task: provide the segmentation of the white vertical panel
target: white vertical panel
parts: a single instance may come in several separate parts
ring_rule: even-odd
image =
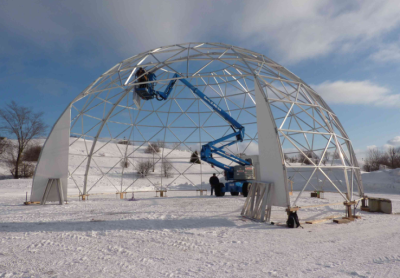
[[[288,207],[290,204],[288,192],[286,184],[286,174],[283,167],[281,152],[281,148],[277,132],[276,131],[276,127],[269,105],[266,100],[263,91],[261,91],[255,79],[256,110],[257,116],[258,138],[260,173],[260,179],[264,182],[274,182],[274,187],[272,199],[272,205],[277,206]]]
[[[63,194],[66,200],[67,193],[68,177],[68,162],[69,148],[70,126],[70,107],[68,107],[54,126],[44,145],[35,171],[35,175],[33,180],[30,199],[32,203],[41,201],[49,178],[61,178],[63,189]],[[55,186],[52,188],[47,199],[49,201],[58,201],[58,194]]]

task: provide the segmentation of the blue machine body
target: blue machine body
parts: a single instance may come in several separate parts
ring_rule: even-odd
[[[245,181],[230,181],[225,183],[225,187],[222,188],[222,192],[242,192],[243,185]]]
[[[245,128],[214,102],[189,82],[176,73],[173,76],[174,79],[170,81],[164,92],[157,91],[154,89],[156,81],[156,75],[151,72],[147,74],[149,81],[149,83],[141,85],[135,87],[135,92],[143,99],[147,100],[155,98],[160,101],[167,100],[177,80],[181,82],[186,86],[218,114],[231,125],[233,132],[223,137],[203,145],[201,151],[201,160],[206,162],[225,171],[226,180],[234,180],[234,166],[227,165],[213,158],[213,154],[216,154],[242,166],[251,165],[250,162],[224,151],[223,148],[230,146],[238,142],[243,142],[245,134]],[[227,182],[225,185],[224,192],[242,192],[242,188],[244,181],[235,181],[233,182]],[[218,147],[215,145],[231,139],[235,139],[230,142],[224,144]]]

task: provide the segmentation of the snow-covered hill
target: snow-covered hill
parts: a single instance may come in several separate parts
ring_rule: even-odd
[[[212,173],[219,173],[219,177],[223,178],[222,171],[211,167],[208,163],[194,164],[190,163],[191,152],[187,150],[175,150],[168,146],[161,148],[161,152],[154,154],[144,153],[148,145],[141,146],[120,144],[101,142],[97,142],[89,172],[88,183],[89,193],[124,191],[137,191],[162,189],[175,189],[188,190],[205,189],[208,185],[208,181]],[[92,145],[92,141],[71,138],[71,143],[69,159],[69,170],[73,177],[69,182],[70,191],[78,194],[77,187],[82,189],[86,165],[87,154]],[[147,161],[155,165],[147,177],[141,177],[138,173],[138,163]],[[165,177],[162,172],[162,163],[168,161],[172,166],[169,177]],[[121,159],[125,154],[128,157],[129,167],[124,169],[121,166]],[[222,159],[222,160],[229,164],[229,161]],[[203,175],[199,175],[202,171]]]
[[[146,146],[136,146],[111,143],[107,143],[106,139],[97,143],[90,169],[88,180],[89,194],[126,191],[153,191],[161,188],[169,190],[186,190],[209,189],[208,179],[213,173],[217,173],[222,182],[224,181],[222,170],[212,167],[207,163],[195,164],[189,163],[191,152],[187,150],[180,150],[167,147],[154,156],[155,165],[153,173],[152,169],[147,177],[140,177],[137,172],[138,162],[149,161],[153,164],[153,155],[145,153]],[[92,141],[74,138],[70,138],[69,170],[73,178],[69,178],[69,195],[78,195],[83,189],[83,184],[87,154],[91,147]],[[400,194],[400,169],[388,169],[370,173],[361,172],[365,193],[391,193]],[[315,176],[306,190],[314,190],[313,185],[317,190],[334,191],[333,187],[321,177]],[[296,175],[294,179],[294,190],[301,190],[308,178],[307,173]],[[172,164],[171,176],[166,178],[162,173],[162,156]],[[0,178],[12,178],[4,162],[0,160]],[[342,182],[342,172],[333,175],[332,180],[345,192]],[[121,164],[121,158],[126,153],[128,157],[129,164],[128,168],[122,169]],[[32,143],[43,145],[46,139],[37,139]],[[228,160],[218,158],[223,162],[229,164]]]
[[[209,189],[208,180],[213,173],[217,173],[222,182],[224,181],[223,172],[217,168],[213,168],[207,163],[196,164],[190,163],[190,157],[192,152],[188,150],[173,149],[169,146],[162,148],[160,152],[154,155],[145,153],[146,145],[138,146],[119,144],[105,140],[97,142],[88,177],[88,193],[92,194],[97,193],[129,191],[153,191],[157,189],[184,190]],[[71,174],[68,184],[68,193],[71,195],[76,195],[83,191],[84,177],[86,166],[87,155],[92,146],[92,141],[82,139],[70,138],[69,167],[69,171]],[[147,176],[143,177],[138,174],[138,164],[144,161],[148,161],[155,164]],[[11,179],[11,175],[4,161],[0,160],[0,176],[4,179]],[[162,163],[166,161],[172,165],[168,178],[162,172]],[[121,159],[126,155],[128,158],[128,168],[123,168],[121,164]],[[43,145],[45,141],[44,139],[37,139],[31,143]],[[220,161],[229,164],[228,160],[221,158]]]
[[[315,277],[397,277],[400,270],[400,240],[398,233],[400,226],[400,196],[399,191],[400,169],[361,174],[367,195],[392,199],[394,214],[386,215],[356,211],[362,218],[345,225],[338,225],[331,222],[313,225],[303,224],[304,229],[291,229],[281,226],[253,222],[240,217],[245,198],[229,196],[222,198],[199,196],[194,192],[170,191],[167,198],[156,198],[154,192],[135,193],[136,201],[121,200],[113,194],[91,196],[88,201],[78,201],[77,197],[70,197],[68,205],[24,206],[26,192],[30,192],[31,179],[0,179],[0,277]],[[341,206],[316,207],[299,210],[300,221],[316,219],[327,216],[344,216],[344,210]],[[110,169],[119,158],[113,151],[114,145],[100,150],[97,155],[100,170]],[[325,193],[325,199],[309,198],[309,194],[304,194],[297,204],[323,204],[343,201],[338,193]],[[85,144],[80,142],[72,150],[70,160],[72,167],[77,167],[85,152]],[[174,151],[173,156],[181,170],[190,165],[188,161],[191,152]],[[287,217],[283,208],[273,208],[271,221],[284,223]],[[115,192],[115,188],[110,186],[109,176],[104,181],[100,180],[97,189],[104,192]],[[199,185],[178,181],[168,188],[195,188]],[[140,183],[135,184],[135,189],[152,189],[140,178]],[[75,183],[69,183],[69,195],[78,191]],[[149,156],[139,149],[136,156],[146,160]],[[93,181],[102,175],[93,168]],[[202,164],[193,166],[202,167],[211,172],[215,170]],[[195,175],[187,175],[197,182],[202,179]],[[155,171],[152,178],[156,180],[161,173]],[[134,172],[132,167],[129,171],[133,181]],[[291,197],[292,201],[298,196],[296,191]],[[116,166],[114,174],[120,174],[119,170]],[[77,172],[83,172],[78,166]]]
[[[396,169],[389,169],[372,172],[368,173],[369,172],[362,172],[362,177],[364,188],[366,193],[381,193],[396,194],[400,194],[400,168]]]

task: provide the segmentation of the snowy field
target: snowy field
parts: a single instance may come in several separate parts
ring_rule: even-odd
[[[227,196],[223,198],[195,196],[195,192],[169,192],[167,198],[157,198],[153,192],[136,194],[137,201],[120,200],[113,195],[94,197],[85,202],[71,199],[68,205],[24,206],[25,193],[30,187],[31,180],[2,180],[0,184],[0,277],[398,277],[400,272],[400,215],[392,215],[358,212],[363,218],[349,224],[338,225],[331,222],[311,225],[303,224],[304,229],[291,229],[281,226],[257,223],[241,218],[240,212],[245,198]],[[345,212],[341,206],[301,210],[299,214],[302,221],[332,215],[340,215]],[[326,199],[303,198],[302,203],[313,204],[341,201],[339,194],[326,194]],[[373,195],[392,199],[395,213],[400,212],[400,195],[375,194]],[[285,222],[285,214],[282,209],[274,208],[271,221]]]
[[[368,196],[388,198],[392,200],[394,213],[390,215],[356,211],[362,218],[351,223],[339,225],[330,221],[319,224],[303,224],[304,229],[289,229],[283,226],[252,222],[239,216],[246,198],[228,196],[217,198],[209,196],[197,196],[195,191],[169,191],[167,199],[156,197],[154,192],[135,193],[136,201],[121,200],[117,194],[89,196],[89,201],[79,201],[77,197],[70,197],[67,205],[23,206],[26,192],[30,193],[32,180],[0,179],[0,277],[400,277],[400,169],[362,174],[365,191]],[[106,146],[102,151],[90,178],[94,185],[92,193],[115,192],[115,187],[110,184],[121,180],[112,176],[122,171],[118,166],[118,159],[113,157],[113,148]],[[190,189],[209,188],[207,184],[202,184],[199,175],[188,175],[194,184],[176,173],[183,171],[195,173],[201,166],[206,173],[205,180],[215,170],[206,165],[189,165],[188,160],[191,152],[177,151],[172,154],[178,167],[174,177],[178,177],[167,189]],[[332,206],[305,209],[298,212],[301,222],[331,216],[344,216],[344,206]],[[84,170],[79,167],[84,145],[80,141],[70,156],[70,167],[77,168],[76,183],[70,180],[68,195],[78,195]],[[309,198],[309,191],[302,196],[298,205],[326,204],[344,201],[339,194],[325,192],[325,199]],[[157,174],[161,173],[157,169],[152,178],[139,180],[128,190],[153,190],[157,188]],[[271,221],[282,224],[287,220],[283,208],[273,208]],[[111,165],[116,165],[105,180],[99,173]],[[8,175],[5,166],[0,160],[0,175]],[[132,169],[125,176],[137,179]],[[146,158],[143,150],[139,149],[138,156]],[[297,191],[292,198],[297,198]]]

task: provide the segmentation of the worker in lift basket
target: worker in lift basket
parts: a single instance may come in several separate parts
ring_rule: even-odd
[[[148,77],[145,70],[141,67],[140,67],[136,73],[136,78],[141,77],[136,81],[139,82],[146,82],[148,81]],[[140,87],[138,88],[147,88],[147,84],[142,84],[138,86]]]
[[[213,194],[213,190],[214,192],[215,187],[219,185],[219,180],[215,173],[214,173],[212,177],[211,175],[209,182],[211,186],[211,197]]]

